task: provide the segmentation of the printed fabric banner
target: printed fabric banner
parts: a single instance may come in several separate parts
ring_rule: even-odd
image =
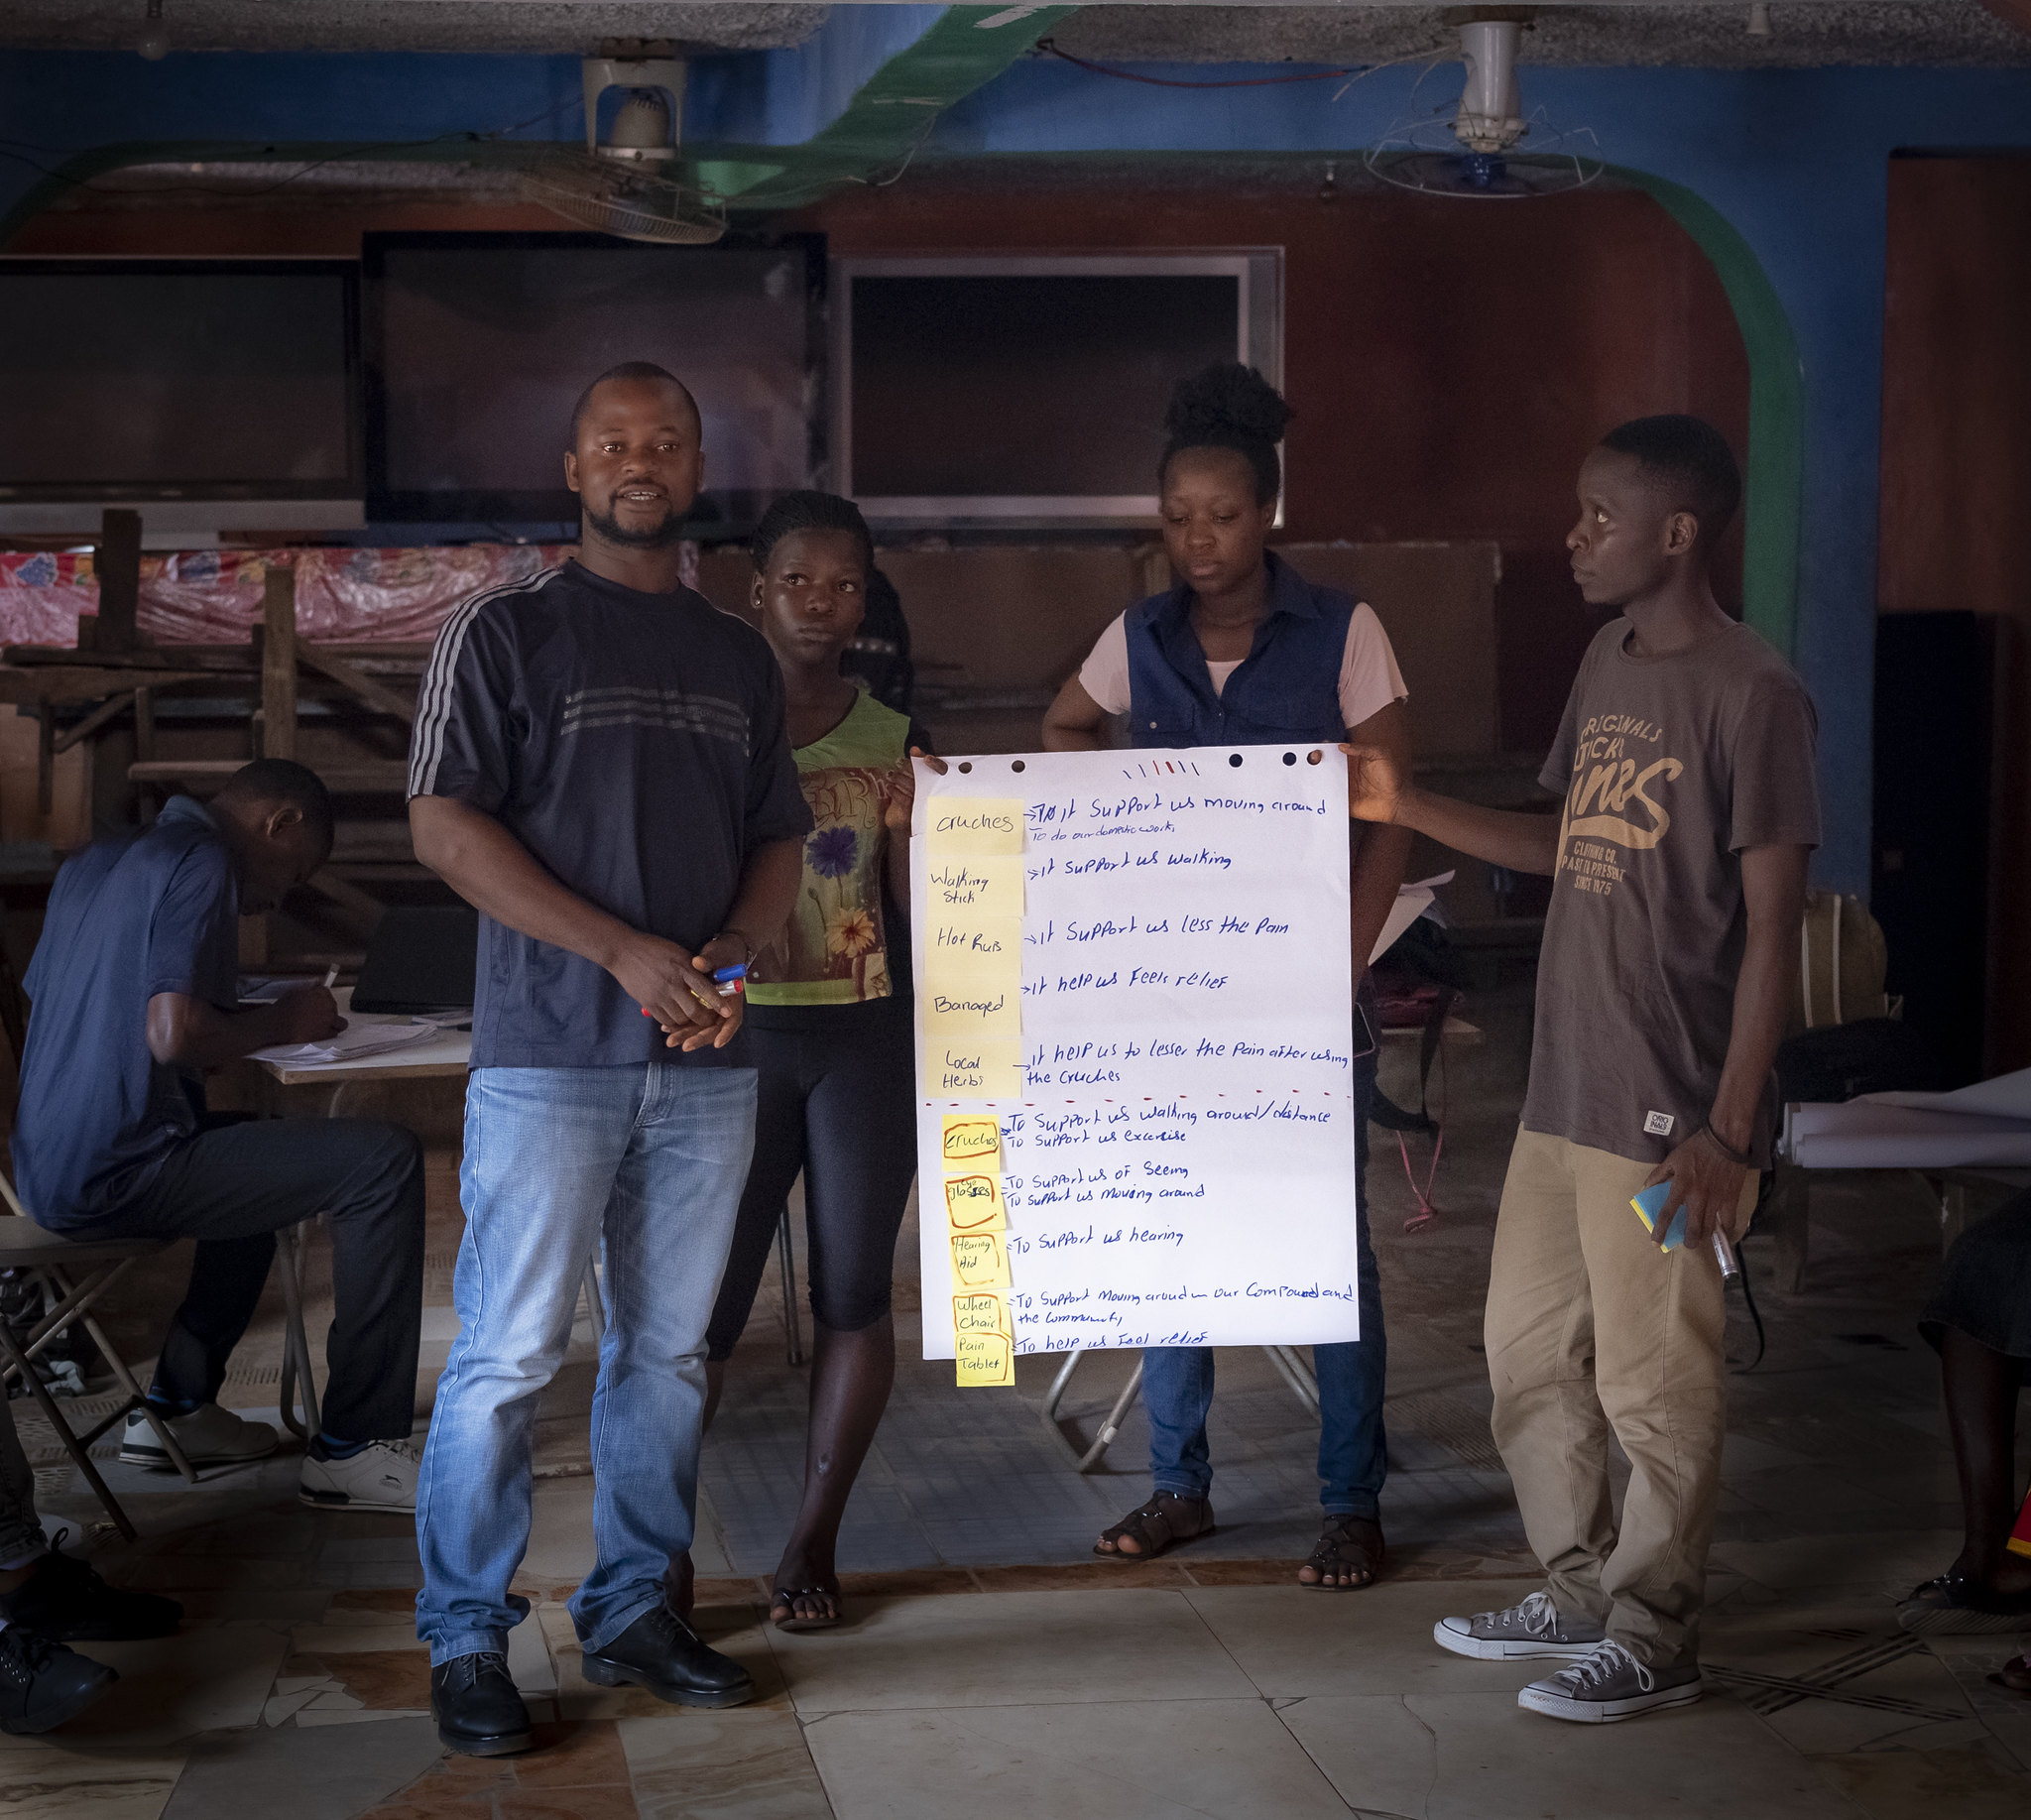
[[[924,1357],[954,1358],[961,1385],[1011,1384],[1016,1356],[1090,1347],[1301,1344],[1358,1339],[1348,824],[1345,763],[1331,748],[1247,747],[959,758],[941,776],[919,762],[912,833]]]

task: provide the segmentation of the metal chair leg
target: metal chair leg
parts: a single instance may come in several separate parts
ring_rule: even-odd
[[[46,1386],[37,1377],[30,1362],[4,1324],[0,1322],[0,1354],[4,1354],[7,1365],[20,1373],[27,1389],[58,1435],[60,1442],[125,1539],[133,1542],[139,1533],[92,1461],[87,1451],[63,1419]]]
[[[777,1243],[785,1333],[787,1337],[786,1363],[792,1367],[801,1366],[805,1361],[797,1302],[791,1229],[787,1201],[778,1214]]]
[[[1315,1372],[1295,1347],[1273,1345],[1262,1348],[1301,1402],[1316,1416],[1321,1406]]]
[[[1044,1426],[1061,1447],[1077,1472],[1089,1473],[1097,1467],[1118,1434],[1123,1419],[1140,1388],[1144,1369],[1139,1354],[1135,1371],[1100,1427],[1097,1438],[1083,1453],[1067,1435],[1059,1414],[1060,1404],[1085,1348],[1070,1352],[1048,1391],[1041,1413]],[[1266,1346],[1262,1349],[1298,1399],[1315,1415],[1321,1409],[1316,1376],[1299,1351],[1289,1346]]]
[[[1097,1438],[1083,1453],[1066,1434],[1057,1412],[1073,1374],[1086,1349],[1078,1349],[1070,1353],[1050,1387],[1042,1408],[1042,1424],[1070,1460],[1075,1471],[1085,1474],[1095,1469],[1118,1434],[1124,1416],[1139,1391],[1144,1373],[1140,1353],[1130,1379],[1100,1428]]]
[[[281,1418],[290,1430],[307,1442],[321,1431],[321,1419],[302,1312],[302,1265],[301,1226],[282,1228],[277,1234],[278,1256],[286,1304],[286,1331],[279,1405]],[[302,1413],[299,1421],[297,1410],[299,1399]]]
[[[131,1413],[141,1413],[177,1471],[188,1484],[197,1484],[200,1478],[167,1422],[148,1401],[144,1390],[90,1309],[135,1261],[128,1259],[107,1270],[89,1273],[75,1289],[60,1267],[42,1266],[39,1274],[58,1291],[66,1326],[73,1321],[84,1328],[126,1394],[126,1401],[81,1439],[87,1449],[98,1437]],[[47,1320],[37,1331],[38,1338],[23,1357],[31,1358],[59,1335]],[[0,1388],[4,1388],[4,1373],[0,1373]]]

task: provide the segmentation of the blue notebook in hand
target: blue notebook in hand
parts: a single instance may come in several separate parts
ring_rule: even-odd
[[[1642,1190],[1631,1198],[1630,1203],[1650,1233],[1655,1237],[1657,1224],[1673,1185],[1669,1179]],[[1661,1242],[1661,1249],[1668,1252],[1677,1249],[1684,1243],[1688,1214],[1688,1207],[1682,1202]]]

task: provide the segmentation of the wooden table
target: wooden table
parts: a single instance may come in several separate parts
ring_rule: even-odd
[[[328,1087],[330,1096],[320,1110],[323,1116],[336,1116],[342,1096],[351,1087],[390,1082],[463,1079],[470,1070],[471,1036],[469,1030],[448,1030],[404,1048],[350,1060],[313,1064],[291,1064],[265,1059],[255,1060],[272,1114],[282,1111],[275,1088]],[[407,1018],[369,1014],[353,1015],[350,1010],[351,988],[340,988],[334,993],[341,1013],[354,1023],[407,1023]]]

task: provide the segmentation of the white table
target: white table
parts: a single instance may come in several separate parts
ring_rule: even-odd
[[[382,1081],[462,1078],[470,1068],[471,1036],[469,1030],[442,1030],[435,1035],[395,1051],[327,1063],[290,1064],[262,1059],[257,1065],[272,1082],[284,1086],[329,1085],[336,1089],[348,1085]],[[402,1024],[412,1021],[404,1017],[350,1013],[351,988],[340,988],[333,994],[349,1024]]]

